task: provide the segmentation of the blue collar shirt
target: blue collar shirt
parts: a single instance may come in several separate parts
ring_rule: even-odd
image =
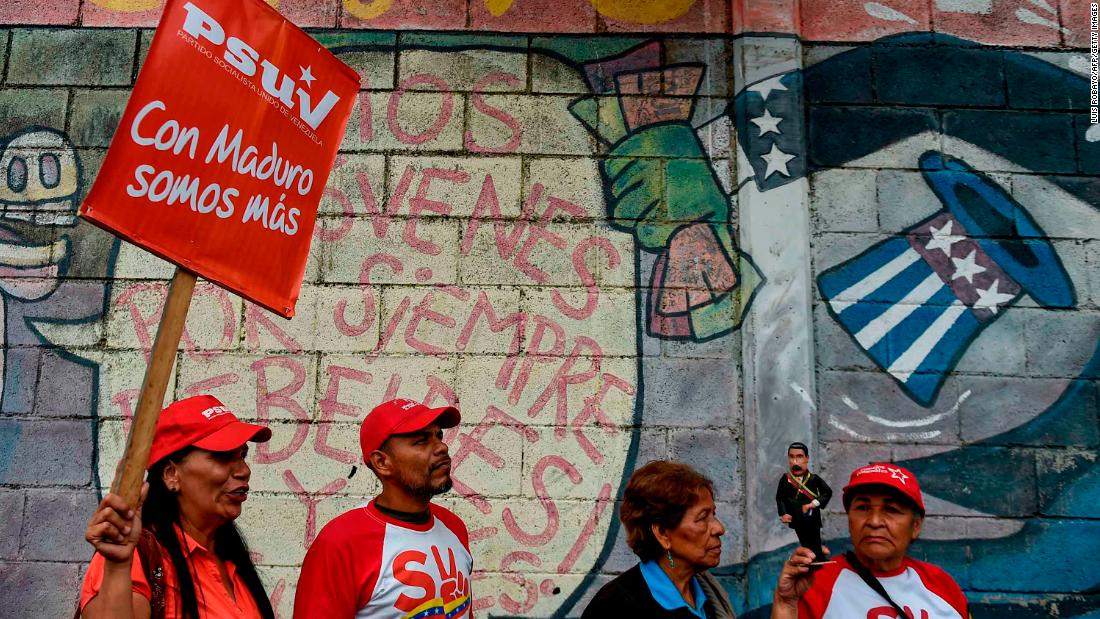
[[[696,603],[695,607],[690,606],[685,600],[670,578],[659,565],[657,561],[649,560],[640,563],[640,570],[652,596],[659,605],[667,610],[672,611],[682,607],[701,619],[707,619],[703,608],[707,598],[697,579],[693,577],[690,582],[694,598]]]

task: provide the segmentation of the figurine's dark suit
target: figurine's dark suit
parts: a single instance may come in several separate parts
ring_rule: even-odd
[[[788,526],[794,529],[798,537],[800,545],[813,551],[818,557],[822,559],[821,536],[822,521],[821,512],[832,497],[832,490],[822,478],[809,472],[799,478],[788,472],[779,481],[776,493],[777,508],[779,516],[790,514],[792,519]],[[803,513],[802,505],[818,503]]]

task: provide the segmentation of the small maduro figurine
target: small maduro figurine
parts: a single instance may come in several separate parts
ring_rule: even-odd
[[[808,466],[808,448],[804,443],[794,442],[787,448],[788,470],[779,481],[776,493],[777,509],[780,519],[796,532],[800,545],[814,552],[816,561],[824,559],[821,536],[822,520],[821,511],[828,503],[832,495],[832,490],[822,478],[810,472]]]

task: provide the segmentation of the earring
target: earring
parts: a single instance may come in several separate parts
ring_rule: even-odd
[[[675,563],[671,553],[671,549],[667,549],[667,558],[669,565],[670,569],[675,567]]]

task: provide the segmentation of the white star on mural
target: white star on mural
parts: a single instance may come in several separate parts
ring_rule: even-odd
[[[772,91],[786,91],[789,89],[779,81],[786,75],[782,74],[759,82],[747,88],[748,90],[759,93],[765,102]]]
[[[316,79],[313,75],[311,71],[311,66],[301,67],[300,65],[301,75],[300,80],[305,82],[308,88],[312,86],[312,82]]]
[[[976,250],[972,250],[969,255],[962,259],[952,257],[951,259],[956,269],[952,276],[953,280],[961,278],[965,278],[968,283],[973,283],[973,276],[985,272],[986,268],[976,263]]]
[[[930,227],[932,237],[926,245],[926,249],[930,251],[937,249],[941,249],[949,258],[951,255],[951,249],[953,244],[962,240],[965,237],[959,236],[955,236],[951,234],[953,225],[953,221],[949,221],[941,228]]]
[[[778,172],[785,176],[790,176],[787,166],[788,162],[796,157],[795,156],[784,152],[779,149],[777,145],[773,143],[770,152],[761,156],[767,163],[767,167],[765,173],[765,179],[769,178],[773,173]]]
[[[998,311],[998,306],[1007,302],[1013,299],[1014,295],[999,292],[999,279],[995,279],[988,289],[975,288],[980,298],[974,304],[975,308],[986,309],[995,315]]]
[[[765,109],[764,114],[765,115],[749,120],[759,128],[759,137],[768,133],[773,132],[781,135],[781,131],[778,129],[778,125],[783,121],[783,117],[776,117],[771,115],[769,110]]]
[[[891,478],[898,479],[904,485],[906,485],[908,476],[901,469],[897,468],[890,468]]]

